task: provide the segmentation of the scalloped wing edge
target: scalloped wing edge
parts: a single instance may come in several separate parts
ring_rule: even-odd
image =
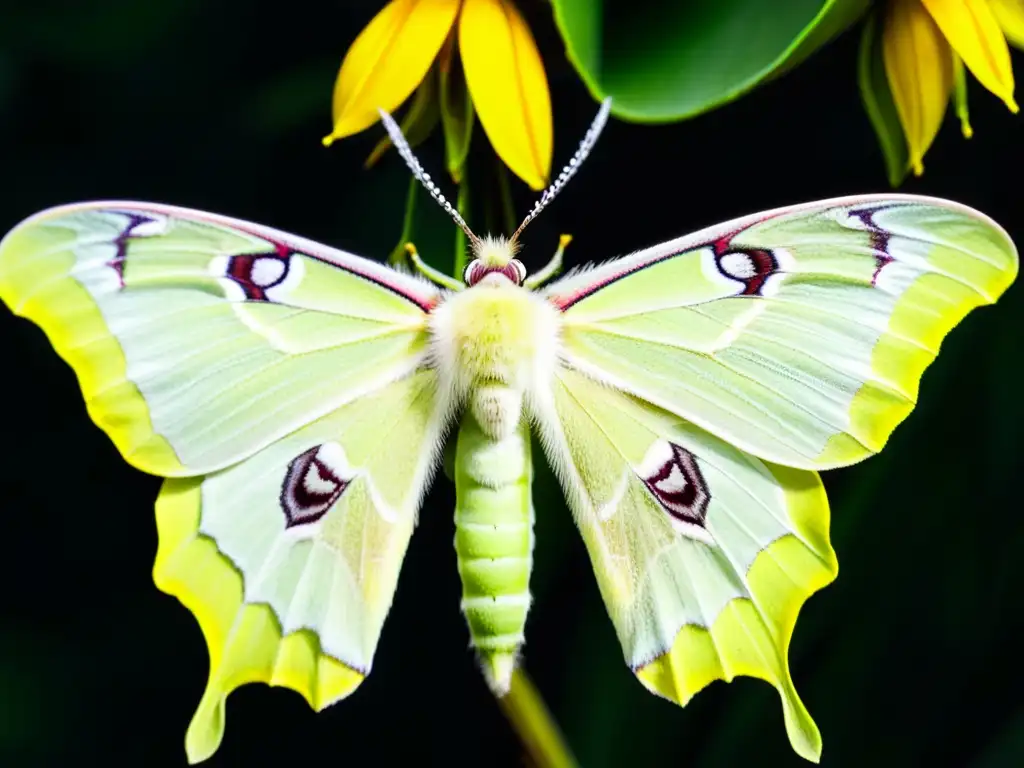
[[[16,314],[29,320],[42,330],[59,356],[71,367],[79,384],[90,417],[109,437],[128,462],[142,471],[161,474],[181,472],[185,469],[169,442],[155,432],[146,402],[138,387],[127,377],[127,362],[121,346],[109,329],[96,303],[82,285],[70,277],[70,265],[57,257],[71,253],[63,248],[52,253],[45,270],[35,270],[35,274],[26,277],[15,268],[21,238],[32,231],[28,224],[44,217],[44,212],[26,220],[0,240],[0,300]]]
[[[735,598],[726,605],[709,628],[689,624],[681,628],[668,652],[633,670],[642,684],[650,691],[683,706],[698,692],[717,679],[729,682],[738,675],[760,678],[776,687],[782,703],[787,734],[795,751],[807,760],[818,763],[822,748],[821,734],[796,691],[789,669],[788,648],[799,612],[809,597],[833,581],[838,573],[838,562],[829,540],[829,507],[825,490],[817,473],[765,463],[786,490],[790,516],[799,537],[789,533],[764,548],[747,570],[746,579],[752,598]]]
[[[853,396],[848,409],[850,422],[869,439],[866,444],[858,443],[848,434],[839,434],[829,440],[816,460],[815,468],[824,470],[845,466],[881,452],[898,426],[907,418],[916,406],[924,373],[938,356],[942,342],[974,309],[993,304],[1010,283],[1002,286],[994,297],[985,297],[980,293],[964,290],[955,295],[936,286],[935,275],[926,274],[918,278],[898,300],[889,319],[887,329],[880,334],[871,354],[871,371],[885,377],[908,397],[898,406],[892,405],[892,399],[883,395],[883,401],[891,405],[887,409],[878,407],[879,393],[886,390],[878,381],[867,381]],[[932,315],[929,324],[918,339],[915,317],[926,303],[921,297],[931,294],[942,294],[948,301],[945,309]],[[861,446],[870,452],[862,456]],[[904,326],[916,329],[901,332]],[[908,338],[918,343],[912,345]]]
[[[210,661],[208,683],[186,733],[185,748],[190,764],[210,758],[222,741],[225,725],[225,706],[228,695],[241,685],[258,682],[290,689],[299,693],[316,712],[351,694],[366,676],[322,652],[316,633],[303,629],[282,637],[280,624],[267,604],[243,604],[242,576],[219,550],[213,540],[199,533],[201,478],[166,479],[156,502],[158,549],[153,570],[154,583],[160,590],[177,598],[196,617],[207,645]]]

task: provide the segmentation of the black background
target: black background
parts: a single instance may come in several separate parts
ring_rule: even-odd
[[[371,172],[361,162],[383,132],[379,126],[324,150],[333,77],[348,44],[380,6],[377,2],[114,0],[81,4],[50,0],[5,7],[0,32],[0,232],[39,209],[60,203],[108,197],[176,203],[257,221],[382,259],[399,240],[408,176],[393,152]],[[797,625],[790,655],[796,685],[824,737],[823,765],[1017,765],[1024,759],[1024,711],[1021,707],[1021,429],[1021,285],[1014,285],[995,308],[975,312],[950,337],[924,379],[918,408],[877,459],[826,475],[841,573],[837,583],[809,601]],[[185,609],[153,587],[150,574],[156,543],[151,508],[160,482],[129,468],[86,415],[73,375],[35,327],[0,308],[3,380],[0,565],[4,597],[0,649],[0,762],[6,765],[69,765],[73,759],[115,765],[183,765],[183,735],[207,677],[206,653],[198,627]],[[886,190],[883,163],[856,91],[856,32],[848,34],[782,79],[706,116],[670,126],[612,123],[577,179],[527,232],[522,258],[534,269],[549,257],[560,232],[573,232],[569,264],[609,258],[734,216],[817,198]],[[452,546],[452,489],[442,478],[424,506],[370,678],[348,699],[315,716],[294,692],[249,685],[230,697],[225,740],[212,765],[385,764],[522,765],[524,753],[476,671],[458,604],[460,591]],[[788,746],[777,696],[769,684],[745,679],[711,686],[682,710],[645,692],[625,666],[581,543],[546,467],[535,484],[538,539],[525,662],[583,766],[802,764]],[[1022,241],[1020,120],[972,81],[973,140],[964,142],[951,114],[926,161],[926,174],[901,190],[953,198],[989,213]],[[564,57],[545,4],[523,0],[552,81],[557,165],[568,159],[597,107]],[[422,162],[441,177],[443,144],[438,133],[418,150]],[[534,194],[514,180],[516,208],[525,214]],[[473,152],[485,164],[491,151],[478,129]],[[446,267],[451,256],[421,249],[427,259]]]

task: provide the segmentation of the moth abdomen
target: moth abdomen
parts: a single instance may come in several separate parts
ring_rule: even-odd
[[[533,512],[530,492],[532,478],[528,429],[517,407],[514,425],[500,438],[493,437],[474,414],[472,407],[464,414],[457,441],[455,475],[456,488],[455,547],[463,591],[461,606],[469,628],[472,646],[476,648],[488,684],[498,696],[508,691],[519,650],[523,643],[526,618],[530,606],[529,579],[532,566],[533,532]]]

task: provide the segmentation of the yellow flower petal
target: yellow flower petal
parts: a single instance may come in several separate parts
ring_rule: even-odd
[[[409,96],[425,76],[454,23],[459,7],[459,0],[393,0],[378,13],[352,44],[343,60],[334,90],[333,105],[334,130],[324,140],[325,145],[362,130],[379,120],[378,107],[392,112]]]
[[[895,106],[906,137],[911,168],[917,176],[923,172],[922,159],[941,125],[953,84],[952,59],[950,48],[939,29],[919,0],[895,0],[889,6],[883,32],[882,49],[884,66]]]
[[[1024,48],[1024,0],[990,0],[989,5],[1005,36],[1010,43],[1019,48]]]
[[[464,0],[459,27],[459,44],[468,88],[481,123],[495,151],[510,169],[534,189],[539,190],[546,186],[549,177],[553,145],[553,133],[550,95],[541,57],[528,26],[513,4],[507,0]]]
[[[982,85],[1005,102],[1011,111],[1015,112],[1019,109],[1013,99],[1014,81],[1009,51],[1005,38],[997,20],[986,0],[921,0],[951,46],[963,60],[965,65]]]
[[[437,94],[438,88],[438,76],[433,72],[428,72],[416,90],[404,115],[399,122],[400,128],[410,147],[414,148],[427,139],[440,118]],[[387,134],[377,144],[364,162],[364,168],[368,169],[375,165],[393,143]]]

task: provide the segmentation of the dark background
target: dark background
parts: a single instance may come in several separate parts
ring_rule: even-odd
[[[39,209],[59,203],[109,197],[168,202],[250,219],[383,259],[400,237],[408,175],[393,153],[371,172],[360,163],[383,132],[379,126],[325,150],[332,83],[345,48],[379,7],[380,2],[130,0],[5,2],[0,25],[0,232]],[[1020,765],[1024,757],[1021,662],[1022,461],[1021,333],[1024,291],[1018,283],[995,308],[977,311],[953,332],[924,378],[919,406],[877,459],[826,475],[841,571],[838,582],[809,601],[797,625],[790,655],[796,685],[824,736],[823,765]],[[208,659],[198,626],[185,609],[153,587],[150,573],[156,542],[151,508],[160,482],[129,468],[86,415],[74,377],[35,327],[0,308],[3,393],[0,562],[4,598],[0,648],[0,763],[7,765],[182,765],[184,732],[205,684]],[[744,213],[817,198],[886,190],[883,163],[856,93],[856,32],[848,34],[785,77],[713,113],[678,125],[644,126],[612,122],[580,175],[527,232],[523,258],[532,268],[547,260],[560,232],[572,232],[569,264],[615,256]],[[348,699],[315,716],[294,692],[250,685],[229,698],[226,738],[211,765],[386,764],[523,765],[523,751],[482,682],[468,647],[453,552],[452,488],[442,479],[426,501],[369,679]],[[711,685],[683,710],[647,694],[625,666],[582,546],[548,470],[541,467],[536,485],[538,545],[525,662],[582,765],[802,765],[788,745],[776,692],[760,680]],[[974,139],[964,142],[951,115],[926,160],[927,174],[902,190],[953,198],[989,213],[1023,243],[1020,121],[975,83],[970,83]],[[597,107],[564,58],[545,3],[521,0],[540,43],[552,86],[557,164],[567,160]],[[435,177],[441,177],[443,144],[437,133],[418,152]],[[517,209],[524,214],[534,194],[513,180]],[[484,163],[490,152],[480,131],[473,150]],[[451,257],[420,248],[426,258],[444,267]]]

